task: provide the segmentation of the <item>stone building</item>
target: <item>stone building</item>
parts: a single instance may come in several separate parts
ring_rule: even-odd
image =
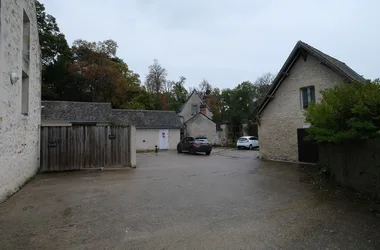
[[[203,136],[207,137],[209,141],[213,144],[215,144],[217,140],[217,134],[216,125],[212,119],[213,117],[213,113],[209,106],[210,106],[210,102],[209,95],[206,95],[202,98],[195,89],[190,95],[188,99],[184,104],[178,113],[182,120],[184,126],[183,130],[184,130],[182,137],[187,136],[192,136],[194,137],[199,136]]]
[[[299,138],[300,132],[309,126],[305,121],[304,112],[310,102],[320,102],[321,98],[321,90],[333,87],[344,82],[357,81],[361,82],[366,80],[358,74],[344,63],[326,54],[303,42],[299,41],[294,48],[283,66],[279,72],[266,96],[250,117],[258,123],[258,133],[260,144],[260,153],[261,157],[266,159],[296,162],[300,161],[300,152],[307,149],[302,144]]]
[[[30,178],[35,174],[39,166],[39,129],[41,117],[41,78],[40,74],[41,70],[40,52],[36,14],[35,0],[0,0],[0,110],[0,201],[15,192]]]

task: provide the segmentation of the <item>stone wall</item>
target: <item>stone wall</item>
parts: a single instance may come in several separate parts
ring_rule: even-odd
[[[30,178],[35,174],[39,166],[39,130],[41,115],[41,87],[40,83],[41,79],[40,73],[41,69],[40,52],[34,0],[1,0],[0,9],[0,80],[0,202],[8,196],[15,192]],[[23,42],[25,38],[23,34],[23,11],[25,11],[30,23],[29,42],[29,65],[23,58]],[[22,114],[21,102],[23,78],[23,71],[29,75],[29,91],[28,100],[29,106],[27,114]],[[10,79],[11,73],[13,73],[20,79],[12,85]]]
[[[320,90],[332,87],[343,82],[343,78],[328,68],[317,61],[313,56],[309,55],[305,62],[302,57],[298,58],[287,76],[281,84],[274,95],[274,97],[267,105],[263,111],[259,123],[258,133],[260,144],[260,154],[262,158],[276,160],[292,161],[294,162],[298,161],[297,128],[302,128],[305,124],[304,112],[301,107],[300,92],[300,88],[314,85],[315,89],[316,101],[319,102],[321,98]]]
[[[319,145],[319,166],[328,168],[332,176],[338,183],[344,187],[350,188],[375,198],[380,199],[380,139],[376,140],[371,140],[351,143],[337,144],[323,144]]]
[[[203,136],[207,137],[209,141],[213,144],[215,144],[216,132],[216,125],[213,121],[201,114],[198,114],[186,123],[186,136],[190,136],[194,137]]]
[[[216,132],[216,135],[214,144],[217,146],[223,146],[221,147],[228,146],[230,144],[228,136],[228,130],[227,125],[220,125],[220,130],[219,128]]]

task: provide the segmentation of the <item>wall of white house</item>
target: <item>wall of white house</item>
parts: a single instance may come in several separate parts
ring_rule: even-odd
[[[139,151],[154,150],[156,145],[159,147],[159,133],[160,129],[145,129],[140,128],[136,129],[136,150]],[[168,150],[172,150],[176,149],[177,145],[180,140],[180,129],[169,129],[169,136],[168,134],[169,139]]]
[[[300,90],[302,87],[315,86],[315,97],[317,102],[320,102],[321,98],[320,90],[333,87],[343,82],[343,78],[339,75],[320,63],[317,59],[310,55],[305,62],[300,56],[291,69],[288,77],[282,82],[275,94],[273,100],[269,103],[261,114],[260,123],[258,130],[260,145],[260,154],[263,158],[275,160],[298,161],[297,129],[302,128],[306,124],[304,115],[304,111],[301,107],[301,97]]]
[[[39,166],[39,137],[40,139],[39,129],[41,117],[41,73],[40,50],[38,38],[38,33],[34,0],[1,0],[0,9],[0,118],[0,201],[17,191],[25,182],[35,174]],[[11,73],[19,78],[17,82],[11,83]]]
[[[185,122],[195,115],[200,112],[200,106],[202,102],[202,101],[198,94],[194,93],[188,100],[187,102],[180,113],[179,114],[179,115],[184,117],[184,122]],[[211,120],[213,116],[213,113],[208,109],[206,109],[206,114]],[[193,112],[192,107],[193,105],[197,105],[197,112]]]

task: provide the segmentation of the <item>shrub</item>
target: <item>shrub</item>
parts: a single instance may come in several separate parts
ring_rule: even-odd
[[[333,88],[322,91],[322,100],[319,104],[314,103],[310,105],[305,114],[307,121],[312,125],[308,130],[308,138],[320,142],[330,142],[337,143],[347,141],[368,139],[375,138],[380,136],[380,86],[375,80],[374,82],[358,83],[344,83]]]

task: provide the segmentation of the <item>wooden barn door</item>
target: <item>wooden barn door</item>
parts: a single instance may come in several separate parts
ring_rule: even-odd
[[[130,127],[90,126],[83,126],[61,127],[41,127],[41,149],[40,171],[43,172],[75,170],[90,168],[117,168],[130,166]]]

